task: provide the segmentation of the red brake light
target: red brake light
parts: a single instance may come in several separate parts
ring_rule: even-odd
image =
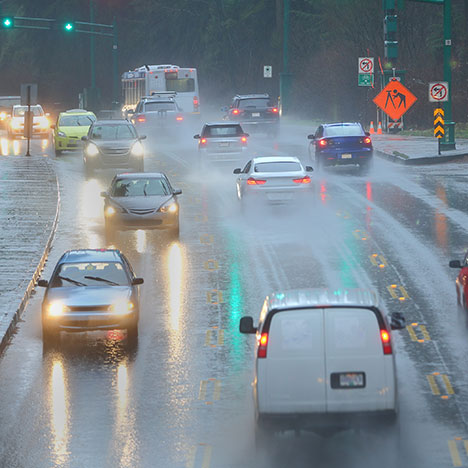
[[[237,109],[233,109],[232,112],[232,114],[237,115],[241,112]]]
[[[193,99],[193,105],[194,111],[197,111],[199,107],[199,101],[197,96],[194,96]]]
[[[261,180],[250,177],[251,178],[247,179],[247,184],[250,185],[262,185],[266,183],[266,180]]]
[[[259,342],[258,350],[258,354],[257,357],[260,358],[266,358],[267,354],[268,334],[269,333],[262,333]]]
[[[146,122],[146,117],[143,115],[139,116],[138,115],[137,121],[140,122]]]
[[[177,116],[176,119],[178,121],[183,121],[183,116]]]
[[[208,143],[207,142],[206,138],[201,138],[200,140],[200,144],[204,145],[204,144]]]
[[[318,141],[319,145],[319,146],[323,147],[327,146],[327,140],[323,139],[322,139]]]
[[[278,113],[278,108],[274,107],[272,110],[273,113]]]
[[[364,143],[367,144],[371,144],[371,139],[370,137],[366,137],[365,139],[364,137]]]
[[[247,141],[247,137],[243,136],[242,138],[241,136],[241,141],[244,143],[248,142]]]
[[[305,176],[305,177],[298,179],[293,179],[293,182],[298,183],[307,184],[311,182],[311,180],[309,176]]]
[[[382,344],[383,346],[384,355],[388,355],[392,354],[392,348],[390,336],[389,332],[385,329],[381,329],[380,331]]]

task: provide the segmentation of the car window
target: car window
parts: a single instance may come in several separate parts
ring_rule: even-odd
[[[361,125],[339,125],[333,126],[325,127],[324,136],[328,137],[351,136],[363,136],[364,134]]]
[[[177,111],[176,106],[174,102],[146,102],[145,105],[145,112],[156,111]]]
[[[244,168],[242,172],[245,173],[249,173],[252,163],[252,161],[249,161]]]
[[[80,126],[89,127],[96,119],[96,118],[90,115],[86,115],[86,116],[81,115],[79,116],[62,116],[59,121],[59,125],[62,126]]]
[[[110,140],[123,140],[136,139],[137,137],[136,133],[133,127],[129,125],[115,124],[117,125],[108,124],[104,125],[95,125],[92,130],[91,139]]]
[[[239,106],[237,107],[241,109],[256,108],[262,108],[269,107],[270,103],[268,98],[252,98],[250,99],[243,99],[239,101]]]
[[[60,266],[58,271],[51,280],[50,284],[50,288],[69,287],[84,285],[82,286],[124,286],[129,285],[129,279],[122,264],[117,262],[87,262],[85,263],[65,263]]]
[[[203,136],[208,137],[233,137],[238,136],[242,134],[242,130],[240,126],[236,125],[232,126],[210,126],[205,128]]]
[[[165,181],[161,178],[138,178],[132,179],[125,178],[116,181],[110,194],[115,197],[124,197],[147,196],[163,196],[170,195],[171,192]]]
[[[317,130],[315,134],[315,138],[322,138],[323,136],[323,128],[321,125]]]
[[[301,171],[302,167],[300,163],[295,162],[281,161],[273,162],[257,163],[254,168],[254,172],[290,172]]]
[[[20,106],[22,107],[17,107],[13,109],[13,116],[16,117],[23,117],[25,113],[27,110],[27,106]],[[43,115],[42,108],[38,107],[31,106],[31,111],[33,114],[33,116],[39,116]]]

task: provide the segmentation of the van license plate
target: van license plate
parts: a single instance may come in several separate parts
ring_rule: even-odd
[[[260,113],[252,113],[252,117],[260,117]]]
[[[365,373],[361,372],[348,372],[346,373],[332,373],[330,381],[331,381],[331,387],[335,389],[345,389],[364,388],[366,385]]]
[[[341,157],[343,159],[350,159],[352,158],[352,154],[346,153],[347,154],[342,154]]]

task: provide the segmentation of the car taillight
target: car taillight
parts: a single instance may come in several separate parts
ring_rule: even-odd
[[[199,101],[197,96],[194,96],[193,99],[193,105],[194,111],[198,111],[199,105]]]
[[[146,117],[143,115],[139,116],[137,118],[138,123],[139,122],[146,122]]]
[[[367,138],[364,138],[363,142],[368,145],[372,144],[371,143],[371,138],[369,137],[365,137]]]
[[[293,179],[293,181],[294,183],[307,184],[311,182],[311,180],[309,176],[305,176],[305,177],[297,179]]]
[[[260,358],[266,358],[267,354],[268,337],[268,333],[262,333],[260,337],[258,348],[258,352],[257,357]]]
[[[250,185],[262,185],[266,183],[266,180],[261,180],[250,177],[251,178],[247,179],[247,184]]]
[[[245,144],[247,143],[247,137],[243,136],[242,138],[241,136],[241,142]]]
[[[319,146],[324,147],[326,147],[328,143],[327,140],[323,139],[320,139],[318,142]]]
[[[177,116],[176,119],[176,121],[183,121],[184,120],[183,116]]]
[[[232,112],[232,114],[237,115],[241,112],[237,109],[233,109]]]
[[[200,140],[200,144],[203,145],[205,145],[207,143],[207,139],[205,138],[201,138]]]
[[[386,329],[381,329],[380,331],[381,339],[383,347],[384,355],[391,355],[392,353],[392,348],[390,334]]]
[[[278,108],[274,107],[270,109],[268,109],[268,111],[273,113],[277,113],[279,112]]]

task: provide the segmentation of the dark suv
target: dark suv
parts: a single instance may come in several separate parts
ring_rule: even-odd
[[[277,135],[279,128],[279,108],[273,105],[268,94],[252,94],[248,95],[235,95],[230,106],[222,109],[226,113],[223,119],[241,123],[244,129],[251,131],[257,130],[263,132],[273,135]]]

